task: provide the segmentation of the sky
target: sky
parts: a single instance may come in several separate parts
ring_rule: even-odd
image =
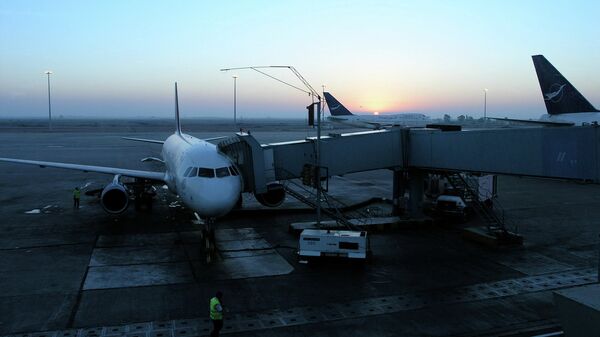
[[[600,107],[600,49],[597,19],[600,1],[512,1],[308,1],[67,1],[0,1],[0,118],[47,118],[48,106],[46,69],[51,71],[52,116],[88,118],[156,117],[167,118],[173,117],[174,81],[178,81],[181,115],[186,118],[203,117],[231,118],[233,111],[233,75],[237,76],[237,112],[239,118],[304,118],[311,97],[252,70],[222,72],[222,68],[268,65],[291,65],[318,91],[327,90],[352,111],[365,113],[420,112],[436,118],[444,114],[482,116],[486,87],[488,116],[522,118],[536,118],[546,112],[530,55],[543,54],[595,107]],[[265,70],[271,75],[300,87],[302,83],[286,68]]]

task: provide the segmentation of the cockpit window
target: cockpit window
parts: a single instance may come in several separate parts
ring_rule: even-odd
[[[197,175],[198,169],[199,168],[193,167],[188,174],[188,177],[193,177]]]
[[[229,167],[221,167],[223,168],[218,168],[214,171],[216,171],[216,176],[219,178],[225,177],[230,175],[228,168]]]
[[[185,171],[183,175],[184,177],[188,177],[189,172],[191,171],[192,167],[188,167]]]
[[[230,166],[229,169],[231,173],[232,176],[238,176],[239,174],[238,170],[234,167],[236,166]]]
[[[215,175],[214,169],[210,168],[199,168],[198,171],[198,176],[200,177],[209,178],[213,178]]]

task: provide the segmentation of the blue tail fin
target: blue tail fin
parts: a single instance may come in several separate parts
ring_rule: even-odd
[[[176,133],[180,135],[181,135],[181,129],[179,112],[178,99],[178,93],[177,86],[177,82],[175,82],[175,109],[176,129]]]
[[[591,112],[598,112],[589,102],[543,55],[534,55],[532,57],[548,114],[552,115],[566,113]]]
[[[324,92],[324,96],[326,100],[331,115],[334,116],[345,116],[354,115],[347,109],[328,92]]]

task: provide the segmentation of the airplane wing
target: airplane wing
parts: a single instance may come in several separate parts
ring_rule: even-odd
[[[52,162],[6,158],[0,158],[0,162],[8,162],[13,163],[39,166],[43,168],[48,167],[76,170],[86,172],[94,172],[115,175],[120,175],[129,177],[153,180],[164,182],[165,180],[165,172],[159,172],[136,170],[97,166],[66,163]]]
[[[544,121],[540,120],[528,120],[516,119],[502,118],[486,117],[489,119],[501,121],[517,122],[522,123],[528,124],[532,124],[548,126],[572,126],[575,124],[571,122]]]
[[[122,139],[134,141],[144,142],[151,143],[160,144],[164,144],[164,141],[160,140],[146,139],[142,138],[126,137],[122,137]],[[228,136],[217,136],[219,137],[206,138],[201,140],[208,141],[218,140],[221,139],[228,138]]]
[[[381,123],[371,121],[363,120],[349,120],[347,119],[330,116],[326,118],[330,121],[347,125],[360,128],[376,129],[377,130],[382,128],[386,125]],[[393,125],[389,125],[390,128]]]
[[[122,139],[134,141],[145,142],[149,143],[164,144],[164,141],[158,140],[146,139],[140,138],[126,137],[122,137]]]
[[[212,141],[222,139],[229,138],[229,136],[220,136],[216,137],[208,138],[201,139],[204,141]]]
[[[381,123],[369,121],[364,121],[364,123],[368,123],[367,124],[372,126],[375,130],[380,130],[384,128],[390,128],[395,125],[394,124],[388,123]]]

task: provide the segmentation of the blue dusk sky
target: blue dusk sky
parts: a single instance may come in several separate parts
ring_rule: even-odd
[[[173,112],[173,82],[179,82],[180,106],[184,117],[231,117],[233,102],[233,75],[237,75],[237,110],[242,118],[269,117],[305,117],[305,108],[311,101],[308,96],[251,70],[221,73],[220,68],[262,65],[292,65],[320,92],[323,85],[352,111],[365,113],[420,112],[436,117],[465,114],[477,117],[482,116],[484,88],[488,89],[488,116],[534,118],[546,113],[530,55],[544,54],[596,107],[600,107],[600,50],[598,20],[600,1],[214,1],[0,1],[0,118],[47,117],[47,85],[45,71],[51,70],[52,105],[54,116],[96,118],[139,117],[171,117]],[[300,82],[286,69],[271,69],[268,73],[299,86]]]

